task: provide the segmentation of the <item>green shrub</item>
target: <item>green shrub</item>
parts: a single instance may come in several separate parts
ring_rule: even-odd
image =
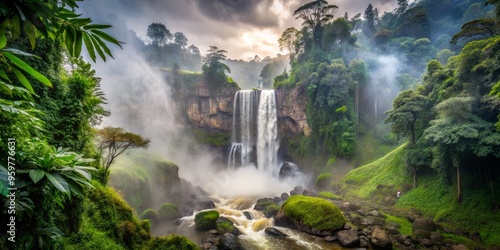
[[[163,203],[158,211],[158,215],[159,219],[164,220],[169,220],[178,218],[180,215],[178,209],[176,205],[171,203]]]
[[[153,222],[158,221],[159,217],[156,211],[155,210],[150,208],[151,209],[147,209],[141,214],[140,218],[144,220],[149,220]]]
[[[295,195],[289,197],[282,207],[286,217],[295,223],[301,223],[309,227],[322,231],[336,231],[342,229],[345,223],[345,220],[339,208],[329,201],[324,199],[299,195]]]
[[[219,217],[219,213],[217,211],[212,210],[208,211],[204,211],[197,213],[194,220],[195,222],[195,229],[198,231],[206,231],[217,228],[216,227],[216,222]]]

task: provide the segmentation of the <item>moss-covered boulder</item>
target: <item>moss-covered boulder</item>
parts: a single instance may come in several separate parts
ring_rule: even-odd
[[[195,229],[198,231],[207,231],[213,229],[215,229],[217,225],[216,222],[219,217],[219,213],[217,211],[211,210],[209,211],[203,211],[196,214],[194,219],[195,223]]]
[[[272,217],[278,212],[280,208],[279,204],[275,199],[271,198],[263,198],[258,200],[257,199],[256,205],[255,203],[254,209],[258,211],[262,211],[267,218],[271,218]]]
[[[158,213],[153,209],[149,208],[151,209],[147,209],[141,214],[140,218],[144,220],[148,220],[154,222],[158,221],[159,219]]]
[[[221,216],[216,221],[216,230],[221,234],[230,233],[237,236],[241,234],[241,232],[235,227],[233,222],[229,219]]]
[[[276,221],[283,221],[283,217],[290,222],[297,228],[303,231],[311,234],[323,236],[326,235],[331,235],[335,232],[344,228],[345,220],[343,215],[339,208],[329,201],[321,198],[309,197],[300,195],[296,195],[288,198],[286,202],[282,206],[276,217]],[[286,226],[287,223],[283,223],[282,226]]]
[[[159,219],[164,220],[170,220],[175,219],[180,217],[180,214],[178,209],[176,205],[171,203],[165,203],[159,208],[158,213],[158,215]]]
[[[329,185],[332,180],[333,180],[332,175],[331,173],[321,173],[317,178],[315,182],[315,187],[319,190],[328,188]]]
[[[155,237],[154,239],[150,240],[148,244],[145,249],[150,250],[162,249],[163,250],[199,250],[200,248],[195,244],[185,237],[173,234],[168,236],[160,237]]]

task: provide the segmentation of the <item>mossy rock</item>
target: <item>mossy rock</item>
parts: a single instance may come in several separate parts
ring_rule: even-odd
[[[216,221],[216,229],[218,232],[218,233],[222,235],[226,233],[230,233],[233,234],[237,236],[242,233],[235,227],[233,222],[229,219],[221,216]]]
[[[311,197],[300,195],[295,195],[288,198],[287,201],[283,204],[282,209],[286,217],[300,229],[310,233],[317,234],[322,231],[326,231],[331,232],[340,230],[344,227],[345,221],[344,217],[340,209],[331,202],[321,198]],[[304,229],[305,227],[310,228],[310,231]]]
[[[274,217],[272,216],[276,215],[280,208],[279,206],[275,204],[270,204],[272,205],[267,206],[263,212],[266,217],[269,218]]]
[[[164,203],[160,208],[158,211],[158,213],[159,219],[164,220],[170,220],[178,218],[180,215],[180,214],[176,205],[171,203]]]
[[[158,213],[153,209],[149,208],[151,209],[147,209],[140,215],[141,219],[146,220],[148,220],[154,222],[158,221],[159,219]]]
[[[321,173],[317,178],[315,184],[316,188],[320,190],[323,189],[327,188],[329,184],[332,180],[332,174],[330,173]]]
[[[216,227],[216,222],[219,217],[219,213],[217,211],[211,210],[209,211],[204,211],[200,212],[196,215],[194,219],[195,223],[195,229],[198,231],[206,231],[217,228]]]
[[[339,196],[327,191],[322,191],[317,195],[320,197],[325,199],[334,200],[342,200],[344,199],[340,196]]]
[[[148,250],[154,250],[158,249],[167,250],[199,250],[200,248],[186,237],[173,234],[170,235],[162,237],[155,237],[148,242],[148,244],[145,249]]]

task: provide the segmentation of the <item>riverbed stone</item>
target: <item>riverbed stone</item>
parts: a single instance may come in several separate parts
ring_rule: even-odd
[[[285,237],[289,236],[287,235],[278,229],[274,227],[268,227],[264,229],[265,233],[271,236],[278,237]]]
[[[341,244],[346,247],[354,247],[359,245],[360,241],[360,240],[358,237],[358,235],[357,230],[344,230],[337,232],[336,236]]]
[[[371,241],[375,249],[387,250],[391,250],[392,248],[392,243],[388,235],[385,230],[379,227],[375,227],[372,232],[371,237]]]
[[[220,247],[218,248],[223,249],[240,250],[244,249],[236,236],[230,233],[225,233],[221,238]]]
[[[412,230],[414,231],[419,230],[423,230],[431,232],[436,231],[436,226],[432,219],[428,218],[416,218],[413,222],[412,226]]]

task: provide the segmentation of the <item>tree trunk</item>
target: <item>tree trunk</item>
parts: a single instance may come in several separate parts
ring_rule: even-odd
[[[456,156],[452,156],[452,162],[455,167],[456,167],[457,177],[457,202],[460,203],[461,203],[461,186],[460,169],[460,162],[459,157],[455,155]]]

